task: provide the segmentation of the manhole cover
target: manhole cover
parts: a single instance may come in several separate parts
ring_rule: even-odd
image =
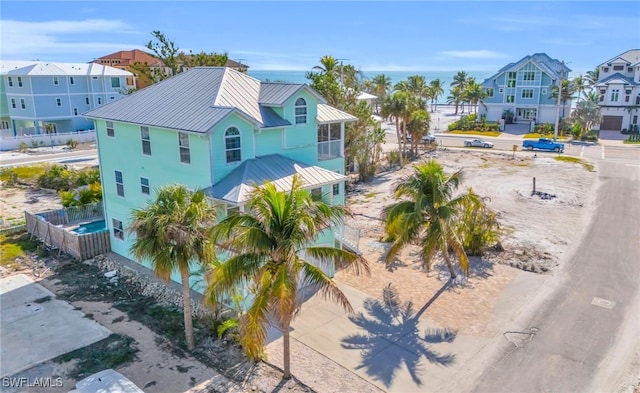
[[[608,309],[612,309],[615,305],[616,303],[612,301],[596,297],[594,297],[591,303],[593,305]]]

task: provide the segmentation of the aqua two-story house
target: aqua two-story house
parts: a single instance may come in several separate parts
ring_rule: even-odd
[[[154,190],[165,185],[179,183],[193,189],[205,189],[219,209],[222,218],[234,210],[244,211],[252,187],[271,180],[280,190],[290,189],[292,176],[298,174],[312,193],[333,204],[344,204],[345,181],[344,170],[344,146],[345,124],[357,118],[328,105],[316,91],[304,84],[265,83],[229,68],[219,67],[197,67],[136,92],[118,101],[83,114],[95,121],[103,195],[105,218],[110,234],[112,251],[133,260],[129,250],[135,238],[127,230],[133,208],[141,207],[154,198]],[[334,244],[341,239],[341,228],[327,228],[317,244]],[[332,275],[335,267],[324,266],[325,271]]]
[[[92,63],[64,63],[29,61],[0,61],[0,102],[0,133],[3,138],[27,135],[38,135],[47,133],[62,134],[93,128],[93,122],[82,116],[82,113],[118,100],[124,96],[129,89],[135,88],[135,80],[133,74],[127,71]]]
[[[482,85],[486,95],[478,111],[480,115],[485,115],[488,121],[496,121],[502,118],[504,110],[509,110],[513,113],[515,122],[555,123],[557,103],[557,99],[551,97],[552,87],[557,86],[563,78],[567,80],[570,69],[562,62],[543,53],[538,53],[524,57],[518,61],[505,66],[496,73],[483,81]],[[568,116],[571,106],[571,101],[567,100],[560,105],[564,107],[564,116]]]

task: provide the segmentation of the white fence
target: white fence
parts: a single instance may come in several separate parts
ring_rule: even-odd
[[[64,145],[70,138],[77,142],[92,142],[96,140],[96,135],[95,130],[88,130],[84,131],[77,131],[65,133],[60,133],[28,135],[24,135],[14,136],[3,133],[0,139],[0,150],[4,151],[11,150],[17,150],[22,143],[26,144],[28,149],[29,148]]]

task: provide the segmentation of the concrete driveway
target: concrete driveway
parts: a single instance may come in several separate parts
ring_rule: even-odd
[[[17,275],[0,279],[0,378],[7,377],[68,352],[89,345],[110,335],[109,330],[92,320],[84,318],[84,314],[66,302],[55,299],[54,294],[24,275]]]

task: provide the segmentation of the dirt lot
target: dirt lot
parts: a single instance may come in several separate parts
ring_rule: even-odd
[[[497,213],[504,232],[502,243],[506,251],[472,259],[472,275],[464,284],[442,294],[429,309],[428,317],[436,323],[457,330],[461,334],[490,337],[498,331],[492,321],[501,292],[512,280],[518,269],[530,271],[530,275],[552,274],[571,252],[574,239],[578,239],[594,208],[591,197],[597,184],[597,175],[579,164],[558,162],[553,154],[540,154],[535,158],[530,153],[518,153],[513,160],[511,153],[476,151],[439,150],[422,158],[439,160],[447,173],[463,168],[464,178],[461,189],[471,187],[481,196],[489,198],[487,204]],[[370,184],[356,184],[347,196],[347,204],[353,214],[346,224],[360,230],[360,247],[371,264],[372,274],[367,278],[356,277],[346,272],[338,272],[337,279],[375,297],[379,297],[383,287],[392,282],[396,284],[401,298],[421,307],[443,286],[449,275],[437,262],[434,271],[428,274],[423,270],[415,249],[406,249],[393,267],[387,267],[382,261],[385,249],[383,228],[380,216],[383,207],[393,201],[392,190],[398,180],[413,171],[410,164],[404,169],[385,172]],[[102,302],[73,302],[113,331],[133,337],[139,342],[140,356],[123,373],[150,392],[161,391],[164,381],[177,389],[193,386],[215,373],[196,360],[173,355],[162,348],[140,324],[120,319],[123,315]],[[37,190],[1,187],[0,206],[3,218],[20,217],[24,210],[37,212],[59,207],[58,197],[53,193]],[[308,358],[316,366],[309,369],[309,376],[296,375],[303,383],[311,379],[325,382],[311,386],[316,391],[335,391],[336,380],[350,381],[350,373],[307,348]],[[245,386],[245,390],[273,390],[277,384],[277,374],[261,368]],[[538,190],[554,196],[547,200],[532,194],[532,177],[536,179]],[[292,391],[306,391],[301,385],[288,384],[284,389]],[[363,384],[362,391],[376,391],[373,387]],[[38,202],[30,204],[33,193],[37,193]],[[319,372],[328,375],[319,378]]]

